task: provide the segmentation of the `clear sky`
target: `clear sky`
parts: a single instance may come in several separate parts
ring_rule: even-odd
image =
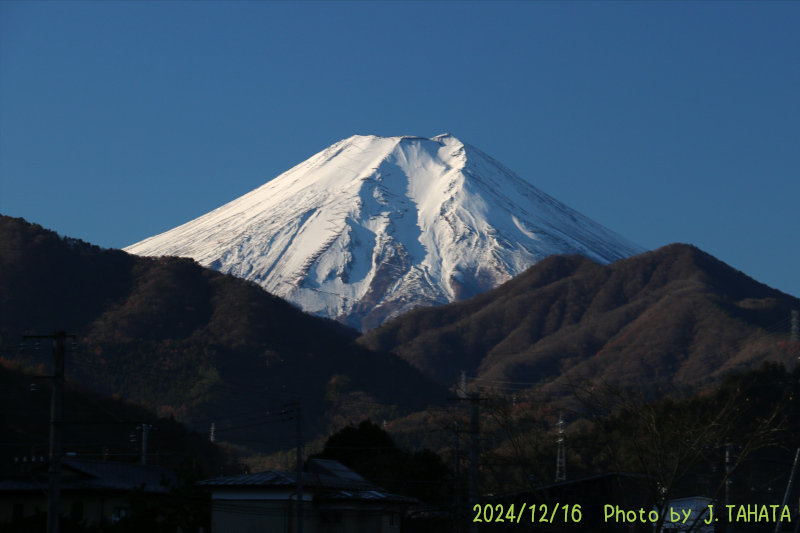
[[[693,244],[762,282],[800,297],[800,2],[387,2],[97,2],[0,1],[0,211],[105,247],[123,247],[188,221],[250,191],[339,140],[355,134],[434,136],[447,132],[493,156],[528,181],[577,210],[649,249],[679,241]]]

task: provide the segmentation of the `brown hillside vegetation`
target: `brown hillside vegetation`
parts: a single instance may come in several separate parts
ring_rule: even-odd
[[[666,383],[685,387],[714,381],[733,368],[740,370],[766,359],[789,361],[790,355],[781,347],[788,338],[790,309],[800,309],[800,300],[763,285],[691,245],[674,244],[602,267],[581,256],[550,256],[500,287],[466,301],[435,308],[417,309],[367,333],[357,341],[364,347],[393,351],[438,381],[450,384],[462,369],[477,377],[478,384],[519,389],[566,375],[598,379],[613,383]]]
[[[279,412],[286,403],[302,398],[308,435],[327,434],[332,416],[356,420],[371,415],[392,419],[401,411],[421,409],[443,397],[444,391],[426,379],[415,369],[395,355],[374,353],[354,345],[342,326],[308,315],[252,283],[207,269],[188,259],[170,257],[144,258],[70,239],[23,220],[0,216],[0,335],[5,358],[34,366],[50,360],[48,353],[19,352],[21,335],[48,334],[60,329],[79,335],[78,351],[67,355],[67,373],[107,394],[118,394],[156,410],[162,417],[173,413],[179,420],[200,423],[206,432],[213,421],[220,435],[232,439],[237,434],[245,446],[278,448],[295,443],[290,431],[284,443],[275,437]]]

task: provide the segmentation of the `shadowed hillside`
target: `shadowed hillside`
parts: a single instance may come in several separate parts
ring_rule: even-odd
[[[551,256],[502,286],[466,301],[436,308],[418,309],[370,332],[357,341],[364,347],[393,351],[436,380],[452,383],[460,370],[468,370],[487,386],[519,387],[557,378],[566,373],[621,383],[663,382],[678,385],[694,385],[715,380],[730,369],[741,369],[764,359],[784,360],[788,364],[792,358],[787,347],[790,309],[800,309],[800,300],[763,285],[691,245],[674,244],[602,267],[581,256]]]
[[[67,355],[67,373],[109,394],[115,393],[150,406],[164,416],[174,414],[179,420],[215,422],[221,435],[237,436],[244,445],[265,449],[291,446],[293,438],[277,441],[275,424],[285,403],[302,398],[305,421],[311,435],[369,415],[391,418],[403,411],[416,410],[442,398],[443,392],[397,356],[374,353],[352,344],[352,334],[334,323],[309,316],[250,282],[206,269],[186,258],[138,258],[121,251],[105,249],[61,236],[20,219],[0,216],[0,331],[4,357],[35,365],[50,361],[49,355],[17,351],[22,334],[48,334],[60,328],[79,336],[79,350]],[[248,428],[226,434],[226,429],[243,426]]]
[[[141,433],[136,428],[145,423],[155,426],[149,437],[148,462],[173,469],[193,464],[208,473],[235,472],[238,467],[223,455],[222,450],[212,444],[206,435],[190,431],[171,417],[160,418],[150,410],[118,398],[104,397],[83,384],[68,379],[64,388],[62,438],[64,453],[77,453],[79,457],[124,462],[139,462],[141,457]],[[0,383],[3,393],[0,410],[0,472],[7,473],[18,471],[23,467],[40,465],[48,457],[49,445],[51,385],[49,380],[40,378],[42,369],[25,369],[0,358]],[[26,464],[19,464],[24,456]],[[37,457],[30,465],[31,456]]]

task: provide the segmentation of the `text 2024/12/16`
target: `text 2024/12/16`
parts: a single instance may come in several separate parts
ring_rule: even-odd
[[[552,523],[556,522],[577,523],[582,520],[581,505],[556,504],[551,506],[544,504],[522,505],[517,509],[513,503],[507,508],[502,504],[477,504],[473,507],[474,517],[472,522],[521,523],[530,511],[530,523]],[[770,505],[726,505],[728,522],[791,522],[791,514],[788,506]],[[637,522],[646,522],[657,523],[660,517],[657,510],[646,511],[642,508],[635,510],[623,510],[619,506],[607,504],[604,507],[604,521],[628,523]],[[685,523],[700,520],[707,525],[720,520],[714,513],[714,505],[708,505],[708,509],[698,510],[670,507],[663,522],[676,523]]]
[[[558,521],[577,523],[582,520],[581,505],[556,504],[551,506],[544,504],[537,505],[533,504],[520,506],[517,512],[513,503],[506,509],[503,504],[475,504],[472,511],[476,513],[472,522],[506,522],[521,523],[524,516],[530,512],[530,522],[551,523]]]

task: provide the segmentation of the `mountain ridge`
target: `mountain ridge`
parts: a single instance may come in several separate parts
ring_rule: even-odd
[[[789,311],[800,308],[800,300],[760,283],[691,245],[674,244],[608,265],[599,265],[577,255],[548,257],[504,285],[469,300],[431,309],[417,309],[363,335],[357,343],[370,349],[391,350],[440,382],[452,381],[461,369],[487,382],[538,382],[574,371],[610,381],[632,382],[654,380],[677,385],[693,385],[696,380],[718,379],[727,369],[751,365],[766,358],[790,362],[786,351],[767,333],[778,322],[785,330],[781,341],[788,341]]]
[[[0,216],[0,334],[6,357],[32,366],[42,363],[42,353],[16,353],[20,335],[65,329],[80,336],[78,352],[69,356],[67,370],[105,394],[116,393],[154,408],[159,416],[188,421],[217,421],[217,429],[232,441],[268,442],[273,426],[239,429],[230,412],[253,418],[260,427],[265,414],[302,395],[308,435],[321,434],[368,416],[411,427],[423,408],[441,402],[454,377],[466,369],[472,385],[506,391],[555,386],[571,377],[643,387],[678,386],[690,391],[719,379],[728,371],[749,368],[764,360],[779,360],[791,367],[800,355],[800,344],[788,342],[789,310],[800,308],[800,301],[756,281],[691,245],[672,245],[603,266],[577,254],[549,256],[505,284],[464,301],[412,311],[364,334],[354,345],[348,337],[330,331],[332,322],[309,316],[250,282],[209,270],[186,258],[144,258],[66,238],[24,221]]]

